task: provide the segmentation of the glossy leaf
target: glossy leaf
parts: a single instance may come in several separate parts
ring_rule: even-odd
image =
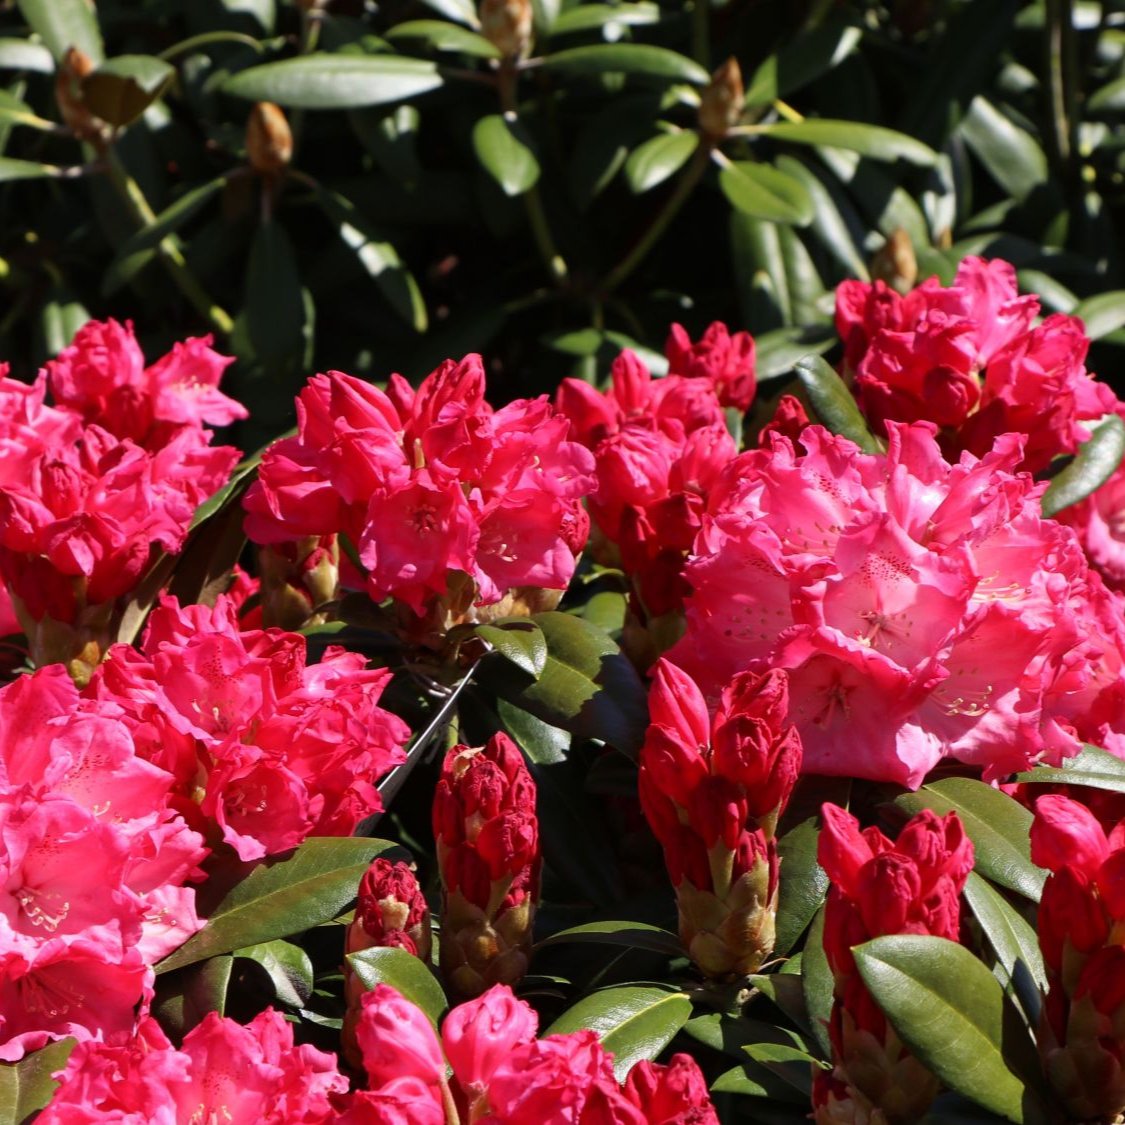
[[[536,683],[521,687],[505,679],[489,681],[499,695],[522,709],[579,737],[600,739],[630,755],[638,753],[647,725],[647,694],[635,670],[611,638],[591,623],[566,613],[549,612],[531,618],[541,627],[547,645],[548,659]]]
[[[0,157],[0,182],[19,180],[46,178],[57,178],[63,174],[63,169],[56,166],[15,158]]]
[[[273,221],[261,223],[256,230],[250,251],[246,277],[246,320],[249,339],[255,355],[267,365],[274,366],[295,360],[301,353],[305,315],[301,289],[301,276],[292,242],[283,227]]]
[[[769,165],[755,162],[739,161],[726,163],[719,172],[719,185],[729,202],[740,211],[755,218],[806,226],[813,219],[813,204],[802,183]]]
[[[508,196],[522,195],[538,182],[541,170],[529,137],[520,122],[499,114],[490,114],[478,120],[472,131],[473,148],[481,164]]]
[[[778,140],[816,146],[827,145],[852,151],[873,159],[885,161],[903,160],[909,163],[929,167],[937,161],[937,154],[928,146],[908,135],[883,127],[856,122],[813,118],[807,118],[800,122],[780,122],[759,127],[762,133]]]
[[[584,924],[559,931],[537,943],[536,949],[567,943],[589,943],[619,945],[656,952],[671,957],[681,957],[685,955],[679,939],[675,934],[656,926],[634,921],[601,921]]]
[[[552,36],[600,29],[604,29],[609,25],[632,26],[643,26],[658,23],[661,17],[659,5],[645,0],[637,2],[626,2],[618,4],[594,3],[584,3],[568,8],[559,14],[551,29]]]
[[[615,73],[670,82],[686,82],[702,86],[710,80],[708,72],[692,59],[666,48],[649,45],[619,43],[610,45],[597,45],[567,49],[550,54],[542,60],[541,67],[546,72],[589,77]]]
[[[778,849],[781,860],[781,872],[774,952],[777,956],[784,956],[792,949],[824,901],[829,883],[827,875],[817,862],[817,843],[819,835],[816,818],[809,818],[791,829],[778,840]]]
[[[685,130],[662,134],[647,141],[632,152],[625,163],[625,175],[631,190],[636,194],[641,194],[662,183],[677,172],[693,154],[700,143],[697,133]]]
[[[28,1125],[34,1117],[50,1100],[58,1084],[51,1077],[52,1073],[63,1068],[76,1043],[73,1038],[65,1038],[30,1053],[16,1063],[0,1063],[0,1124],[5,1125]]]
[[[45,46],[26,39],[0,38],[0,69],[12,69],[49,74],[55,71],[55,63],[51,51]]]
[[[336,227],[338,234],[379,288],[395,312],[418,333],[426,332],[428,319],[425,302],[414,276],[402,261],[393,245],[379,237],[356,206],[342,195],[318,184],[315,190],[317,202]]]
[[[1033,1074],[1039,1064],[1029,1034],[989,970],[966,949],[947,939],[925,935],[899,935],[875,938],[853,950],[861,978],[902,1039],[917,1057],[950,1088],[1014,1122],[1025,1121],[1025,1100],[1031,1098],[1022,1075],[1012,1068],[1026,1063]]]
[[[376,856],[396,845],[384,840],[353,838],[310,838],[286,857],[258,864],[222,898],[210,913],[205,927],[156,967],[159,974],[223,953],[300,933],[338,915],[355,897],[360,879]]]
[[[386,32],[386,38],[392,42],[399,39],[420,39],[434,49],[456,52],[482,58],[500,58],[500,52],[488,39],[476,32],[450,22],[438,20],[410,20],[394,26]]]
[[[347,956],[347,961],[365,988],[369,990],[381,983],[391,986],[422,1010],[436,1027],[448,1004],[441,986],[429,968],[417,957],[400,948],[390,947],[372,947]]]
[[[1094,428],[1088,440],[1082,444],[1071,463],[1054,477],[1042,498],[1043,515],[1052,516],[1084,499],[1108,481],[1125,457],[1125,423],[1116,415],[1109,415]]]
[[[1100,86],[1097,90],[1093,91],[1085,103],[1085,109],[1092,113],[1119,113],[1125,110],[1125,76],[1121,76]]]
[[[823,948],[824,912],[823,907],[815,916],[802,953],[800,981],[806,1007],[808,1024],[825,1058],[832,1058],[832,1050],[827,1031],[827,1023],[831,1015],[833,1003],[834,978]]]
[[[960,130],[971,149],[997,183],[1015,200],[1022,200],[1048,179],[1048,163],[1046,155],[1032,135],[1009,119],[989,100],[978,95],[972,102],[968,113],[961,123]]]
[[[1125,325],[1125,289],[1098,294],[1083,301],[1072,310],[1072,314],[1081,318],[1084,324],[1087,336],[1095,340],[1107,335]]]
[[[233,973],[234,959],[231,954],[222,954],[194,964],[183,969],[158,977],[153,1005],[153,1013],[168,1034],[178,1040],[200,1023],[210,1011],[225,1015],[228,993]]]
[[[87,0],[18,0],[19,10],[33,31],[41,38],[56,60],[60,60],[70,47],[76,47],[97,63],[104,57],[104,47],[94,8]]]
[[[779,329],[756,337],[756,353],[757,379],[759,383],[793,372],[797,361],[812,354],[820,354],[826,351],[838,341],[834,330],[830,328],[795,327]]]
[[[277,939],[272,941],[244,947],[233,951],[233,958],[250,960],[259,965],[269,978],[277,1001],[293,1008],[299,1008],[306,1004],[312,994],[314,981],[313,965],[307,953],[299,946],[283,940]]]
[[[155,56],[125,55],[113,58],[101,64],[96,70],[81,81],[83,104],[98,118],[116,127],[129,125],[143,114],[145,110],[162,96],[175,74],[174,67]]]
[[[971,871],[963,894],[997,959],[1003,967],[1016,995],[1023,1001],[1022,977],[1035,986],[1031,991],[1034,996],[1024,1008],[1032,1022],[1038,1019],[1041,993],[1047,990],[1047,979],[1036,930],[990,883]]]
[[[268,100],[289,108],[312,109],[343,109],[390,103],[416,97],[442,85],[443,80],[433,62],[391,55],[325,54],[321,53],[273,62],[246,69],[227,79],[222,88],[224,93],[253,101]]]
[[[572,739],[568,732],[552,725],[502,699],[496,701],[498,715],[511,736],[521,747],[534,766],[546,766],[566,761]]]
[[[1046,874],[1031,861],[1029,836],[1032,814],[1014,799],[976,779],[954,777],[927,784],[915,793],[905,793],[894,802],[912,815],[927,807],[942,816],[951,811],[957,813],[974,845],[976,870],[989,879],[1034,901],[1039,900]]]
[[[1078,785],[1115,792],[1125,793],[1125,762],[1101,748],[1085,745],[1080,753],[1074,757],[1066,760],[1058,767],[1039,766],[1017,775],[1017,781],[1054,785],[1059,784]]]
[[[849,439],[867,453],[877,453],[880,447],[870,432],[853,396],[840,377],[828,363],[818,356],[808,356],[795,363],[795,369],[816,415],[830,431]]]
[[[848,24],[830,23],[799,35],[796,39],[768,57],[753,74],[746,86],[745,104],[750,107],[768,105],[836,67],[856,49],[862,37],[861,28]]]
[[[479,28],[479,21],[473,0],[422,0],[426,5],[446,18],[473,28]]]
[[[488,642],[491,647],[513,664],[534,677],[538,677],[544,670],[548,657],[546,641],[540,628],[532,620],[525,618],[499,619],[487,625],[476,626],[476,634]]]
[[[656,1057],[690,1018],[692,1006],[688,996],[670,987],[635,984],[602,989],[584,998],[565,1012],[542,1034],[546,1035],[568,1033],[587,1028],[597,1033],[604,1047],[614,1055],[614,1073],[621,1082],[635,1063]]]

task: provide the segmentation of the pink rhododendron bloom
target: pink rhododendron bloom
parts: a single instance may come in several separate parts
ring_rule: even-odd
[[[568,584],[585,537],[581,499],[593,486],[591,454],[568,438],[569,423],[543,400],[515,402],[496,412],[484,401],[484,373],[478,355],[446,362],[415,390],[399,376],[393,376],[386,392],[339,372],[315,376],[298,397],[298,436],[275,443],[264,457],[260,474],[245,498],[247,535],[267,547],[342,533],[354,545],[365,571],[361,577],[342,567],[339,578],[346,587],[360,581],[376,602],[391,597],[410,607],[416,618],[431,618],[440,631],[526,589],[561,591]]]
[[[337,1071],[334,1058],[307,1045],[294,1046],[292,1027],[277,1010],[266,1009],[245,1026],[211,1012],[185,1036],[182,1049],[174,1049],[154,1019],[144,1018],[132,1040],[80,1044],[70,1056],[59,1087],[39,1118],[48,1125],[102,1121],[166,1123],[170,1125],[193,1121],[220,1121],[234,1125],[317,1125],[338,1119],[329,1095],[342,1095],[348,1083]]]
[[[749,409],[756,391],[754,339],[746,332],[731,333],[722,322],[713,322],[698,341],[693,342],[685,329],[679,324],[672,324],[665,346],[670,375],[691,378],[705,378],[711,381],[722,405],[744,412]]]
[[[625,1083],[625,1095],[637,1105],[647,1125],[718,1125],[719,1119],[711,1102],[706,1080],[695,1060],[686,1054],[678,1053],[664,1066],[643,1059],[631,1069]]]
[[[725,471],[713,491],[685,573],[694,590],[686,604],[687,632],[669,655],[712,697],[739,670],[781,667],[789,672],[790,716],[801,734],[807,771],[897,781],[915,787],[943,756],[980,766],[988,779],[1075,753],[1082,738],[1116,749],[1124,729],[1121,603],[1090,571],[1073,532],[1040,513],[1041,486],[1017,470],[1022,458],[1021,438],[1007,434],[982,459],[966,453],[954,465],[944,461],[931,426],[888,424],[888,453],[863,455],[852,444],[813,425],[802,431],[799,445],[772,433],[766,447],[742,455]]]
[[[370,1086],[376,1089],[388,1082],[403,1077],[415,1078],[426,1086],[432,1098],[440,1103],[440,1089],[445,1081],[445,1061],[437,1035],[427,1016],[415,1005],[389,986],[379,983],[375,988],[363,994],[356,1034]]]
[[[140,650],[114,645],[86,691],[89,696],[117,704],[141,755],[176,777],[177,808],[200,830],[223,839],[246,861],[291,849],[310,835],[349,835],[364,816],[383,808],[373,782],[404,759],[407,725],[377,704],[391,672],[367,667],[363,656],[330,646],[320,664],[307,665],[305,638],[276,630],[240,630],[235,603],[221,596],[212,611],[200,605],[181,609],[176,599],[164,599],[151,616]]]
[[[1055,518],[1074,529],[1091,565],[1101,574],[1107,585],[1118,592],[1125,591],[1125,467],[1119,467],[1107,482],[1083,500],[1060,511]]]
[[[471,1104],[487,1091],[492,1075],[514,1049],[535,1039],[539,1019],[527,1002],[516,999],[507,985],[495,985],[480,996],[454,1008],[444,1020],[441,1030],[442,1046],[461,1090]]]
[[[1089,343],[1079,319],[1056,314],[1034,326],[1039,304],[1035,296],[1018,296],[1015,271],[1006,261],[964,258],[950,288],[932,278],[901,298],[882,282],[844,281],[837,290],[836,324],[845,345],[845,367],[855,378],[855,391],[861,408],[882,432],[888,422],[932,421],[939,427],[942,446],[952,457],[964,449],[983,457],[1001,434],[1026,434],[1021,468],[1038,472],[1057,454],[1073,453],[1089,431],[1082,425],[1118,408],[1112,390],[1090,378],[1083,366]]]

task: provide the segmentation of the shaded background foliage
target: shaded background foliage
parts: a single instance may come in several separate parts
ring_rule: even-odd
[[[240,435],[245,448],[290,424],[291,396],[310,371],[338,368],[379,380],[395,369],[417,379],[446,356],[484,350],[496,399],[551,390],[565,374],[595,375],[623,343],[659,352],[669,323],[678,319],[696,333],[716,318],[759,335],[762,374],[778,374],[827,337],[832,287],[844,277],[883,276],[900,285],[934,272],[946,277],[968,252],[1008,257],[1051,311],[1080,312],[1099,343],[1092,367],[1113,380],[1125,321],[1120,263],[1125,92],[1125,4],[1043,0],[913,0],[888,3],[734,0],[725,4],[536,2],[534,45],[507,80],[469,0],[330,0],[324,5],[266,0],[100,0],[94,17],[82,0],[19,0],[0,15],[0,232],[5,311],[0,321],[0,351],[23,377],[64,344],[86,315],[133,317],[151,354],[182,334],[216,329],[219,344],[239,356],[230,387],[253,409],[255,432]],[[55,60],[73,41],[109,61],[110,85],[74,89],[125,122],[100,153],[57,124]],[[253,100],[283,102],[296,138],[291,170],[269,184],[246,168],[245,123]],[[721,140],[698,131],[698,99],[708,71],[731,55],[739,62],[747,93],[740,126]],[[120,101],[125,72],[134,74],[135,105]],[[809,125],[816,117],[848,122],[825,135]]]

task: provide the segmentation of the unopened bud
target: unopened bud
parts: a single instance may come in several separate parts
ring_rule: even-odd
[[[96,69],[92,59],[77,47],[69,47],[58,65],[55,83],[56,102],[64,122],[77,138],[84,140],[93,140],[101,134],[104,127],[103,123],[90,112],[83,102],[82,81]]]
[[[260,102],[255,104],[250,113],[246,131],[246,146],[249,161],[254,170],[264,176],[274,176],[286,169],[292,157],[293,145],[292,133],[284,113],[276,104],[269,102]]]
[[[312,624],[322,624],[328,617],[321,607],[334,600],[339,594],[339,548],[336,536],[309,536],[297,541],[260,548],[258,554],[261,577],[261,600],[264,625],[293,631]]]
[[[713,73],[710,83],[702,92],[698,116],[699,128],[710,139],[721,139],[740,121],[743,112],[745,93],[742,75],[738,62],[734,57],[730,57]]]
[[[496,47],[505,58],[518,59],[526,56],[531,46],[533,23],[533,12],[531,0],[482,0],[480,8],[481,31],[485,38]]]
[[[910,237],[903,228],[896,228],[872,259],[870,269],[872,278],[883,281],[902,296],[913,289],[918,277],[918,265]]]

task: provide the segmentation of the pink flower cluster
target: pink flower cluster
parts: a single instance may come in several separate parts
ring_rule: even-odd
[[[138,752],[128,718],[114,701],[82,698],[62,666],[54,665],[0,689],[0,1060],[14,1060],[54,1039],[72,1036],[81,1041],[128,1035],[133,1029],[136,1006],[150,995],[153,965],[199,929],[193,890],[184,886],[206,853],[202,838],[173,810],[174,777]]]
[[[365,586],[372,599],[396,598],[421,616],[441,598],[457,617],[526,587],[559,592],[567,586],[589,527],[580,499],[594,486],[590,453],[568,438],[569,422],[544,399],[516,401],[495,412],[484,400],[484,374],[479,355],[458,362],[447,361],[415,390],[400,376],[392,376],[386,392],[338,371],[314,377],[298,397],[298,436],[277,442],[264,456],[259,477],[245,499],[247,535],[258,544],[275,545],[339,534],[346,536],[366,571]]]
[[[1079,318],[1056,314],[1035,325],[1039,298],[1018,295],[1015,271],[1008,262],[969,257],[962,261],[952,286],[944,287],[933,277],[902,298],[883,282],[846,281],[837,288],[836,325],[845,346],[845,366],[855,377],[855,389],[862,411],[882,429],[887,422],[933,421],[940,429],[943,450],[952,457],[964,449],[983,457],[1002,433],[1026,435],[1021,468],[1037,472],[1057,454],[1072,453],[1088,433],[1082,424],[1119,408],[1111,388],[1092,379],[1083,367],[1089,343]]]
[[[670,375],[656,380],[635,354],[625,350],[612,365],[612,388],[603,394],[576,378],[562,381],[555,403],[573,422],[575,435],[597,458],[597,490],[588,503],[599,533],[617,549],[617,559],[633,580],[644,613],[654,617],[679,609],[688,590],[682,575],[684,559],[697,533],[708,494],[723,467],[737,455],[737,448],[725,425],[724,404],[747,410],[755,392],[753,339],[746,333],[731,334],[716,322],[694,346],[680,325],[674,326],[668,344]]]
[[[536,1039],[537,1016],[505,986],[496,986],[478,999],[454,1008],[444,1020],[440,1040],[424,1013],[389,986],[379,985],[363,996],[357,1035],[369,1088],[349,1093],[332,1057],[306,1045],[294,1047],[292,1026],[270,1008],[245,1026],[211,1013],[185,1037],[182,1049],[174,1050],[154,1019],[144,1019],[133,1041],[81,1044],[72,1054],[53,1099],[40,1118],[44,1125],[66,1125],[111,1120],[171,1125],[188,1121],[220,1121],[228,1125],[452,1125],[473,1122],[494,1125],[718,1125],[704,1079],[691,1057],[677,1054],[666,1067],[643,1061],[633,1067],[622,1088],[614,1076],[612,1058],[590,1030]]]
[[[981,459],[966,453],[952,466],[943,459],[931,424],[889,424],[886,455],[862,455],[852,443],[813,425],[802,432],[803,450],[775,433],[766,447],[743,454],[728,467],[712,496],[686,572],[694,591],[687,603],[687,633],[669,655],[714,698],[733,674],[747,668],[789,670],[790,716],[802,736],[806,771],[917,784],[944,755],[982,767],[987,779],[1076,751],[1082,739],[1125,753],[1125,606],[1091,571],[1071,530],[1040,515],[1041,486],[1016,469],[1024,458],[1021,438],[1007,434]]]
[[[246,861],[292,849],[309,835],[350,835],[361,818],[383,807],[374,782],[403,760],[409,730],[403,721],[377,705],[391,674],[387,669],[367,669],[364,656],[331,646],[319,664],[307,665],[305,638],[278,630],[240,630],[235,602],[221,596],[213,610],[199,605],[182,608],[169,597],[152,613],[139,651],[123,644],[112,647],[87,689],[87,695],[116,703],[141,755],[174,777],[176,805],[214,847],[220,837]]]
[[[181,548],[196,507],[226,480],[239,455],[233,447],[212,447],[206,424],[223,425],[246,416],[246,410],[216,389],[228,360],[211,350],[209,338],[187,340],[147,368],[130,324],[89,322],[65,351],[45,368],[31,388],[3,376],[0,384],[0,576],[17,601],[18,625],[6,604],[0,608],[0,624],[7,630],[23,626],[41,663],[73,655],[49,651],[37,653],[35,625],[46,618],[68,624],[105,625],[91,618],[136,584],[156,546],[173,554]],[[44,404],[48,388],[56,405]]]

